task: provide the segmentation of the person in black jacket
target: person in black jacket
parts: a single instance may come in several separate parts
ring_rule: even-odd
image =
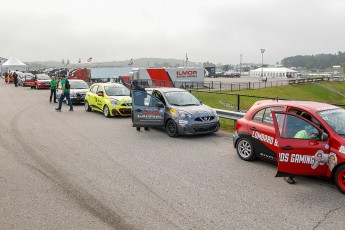
[[[135,104],[135,105],[144,106],[144,101],[146,97],[146,92],[145,88],[144,88],[140,86],[138,81],[137,80],[133,80],[132,85],[131,83],[131,88],[130,95],[132,98],[132,105]],[[136,94],[134,98],[133,96],[133,90],[135,90],[145,92],[145,93]],[[145,132],[146,131],[149,131],[149,129],[148,127],[144,127]],[[136,127],[136,130],[139,131],[140,131],[140,127]]]
[[[17,87],[18,83],[18,76],[15,70],[13,74],[14,82],[15,87]]]

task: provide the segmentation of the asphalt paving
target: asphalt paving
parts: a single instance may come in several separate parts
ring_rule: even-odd
[[[210,135],[170,138],[163,129],[154,129],[138,132],[132,127],[131,118],[105,118],[102,113],[85,111],[83,105],[74,105],[74,112],[68,112],[68,105],[63,105],[62,112],[55,112],[56,103],[49,103],[49,90],[37,90],[6,84],[0,78],[0,229],[253,229],[342,229],[345,223],[343,218],[345,198],[330,181],[318,178],[304,177],[296,177],[297,184],[293,185],[288,184],[281,178],[275,177],[276,165],[260,161],[246,162],[238,157],[232,145],[232,134],[223,131]]]

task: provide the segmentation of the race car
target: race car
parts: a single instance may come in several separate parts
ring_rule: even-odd
[[[180,135],[194,135],[215,133],[219,130],[220,124],[219,118],[215,110],[204,104],[196,98],[189,92],[183,89],[166,87],[159,88],[150,88],[146,89],[146,92],[133,90],[132,122],[134,127],[160,127],[164,128],[170,137],[176,137]]]
[[[236,130],[233,135],[233,144],[240,158],[246,161],[250,161],[257,158],[278,164],[277,176],[305,175],[312,176],[320,176],[332,179],[341,192],[345,194],[345,110],[339,107],[325,103],[305,101],[290,101],[266,100],[256,102],[244,116],[236,122]]]
[[[116,83],[94,83],[90,88],[85,97],[85,109],[88,113],[93,110],[98,111],[103,113],[105,117],[122,116],[131,116],[132,102],[129,89],[124,86],[124,85]]]

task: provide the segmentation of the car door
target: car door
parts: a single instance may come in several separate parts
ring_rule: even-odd
[[[266,107],[261,109],[256,112],[248,123],[248,137],[251,141],[255,149],[256,155],[261,158],[271,161],[275,161],[277,157],[276,153],[277,151],[277,146],[275,138],[275,132],[274,125],[271,112],[272,110],[281,111],[285,108],[281,106],[272,106],[270,107]]]
[[[310,122],[296,115],[284,112],[272,111],[272,113],[278,146],[278,170],[276,176],[297,175],[305,175],[322,176],[326,175],[328,167],[327,164],[328,163],[329,149],[328,136],[317,127]],[[290,129],[299,124],[303,132],[303,127],[309,127],[313,136],[303,137],[295,133],[291,133]]]
[[[95,85],[91,86],[90,90],[86,93],[86,96],[85,100],[87,100],[87,101],[89,105],[89,106],[94,107],[95,107],[96,101],[96,94],[98,87],[98,85]]]
[[[104,97],[104,87],[101,85],[99,85],[97,91],[96,90],[95,101],[95,107],[101,111],[103,111]]]
[[[61,98],[60,97],[62,93],[62,88],[61,81],[59,81],[58,86],[56,90],[56,94],[57,98]]]
[[[143,91],[133,90],[132,93],[132,121],[134,127],[164,127],[164,119],[165,107],[163,103],[155,97],[148,93]]]

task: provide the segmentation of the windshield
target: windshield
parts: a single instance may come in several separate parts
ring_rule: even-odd
[[[319,112],[318,113],[321,118],[336,132],[340,135],[344,137],[345,137],[345,110],[343,109],[333,109],[331,110],[326,110]]]
[[[117,86],[105,86],[105,91],[108,96],[128,96],[130,95],[130,91],[124,86],[121,85]]]
[[[82,81],[70,81],[69,80],[71,89],[88,89],[89,87],[86,82]]]
[[[49,76],[44,74],[38,74],[37,77],[38,80],[51,80]]]
[[[28,79],[33,79],[34,76],[32,75],[25,75],[25,78]]]
[[[165,95],[169,104],[171,105],[180,106],[191,106],[200,105],[200,104],[199,100],[194,97],[193,95],[188,92],[183,92],[183,91],[181,92],[169,92],[165,93]]]

